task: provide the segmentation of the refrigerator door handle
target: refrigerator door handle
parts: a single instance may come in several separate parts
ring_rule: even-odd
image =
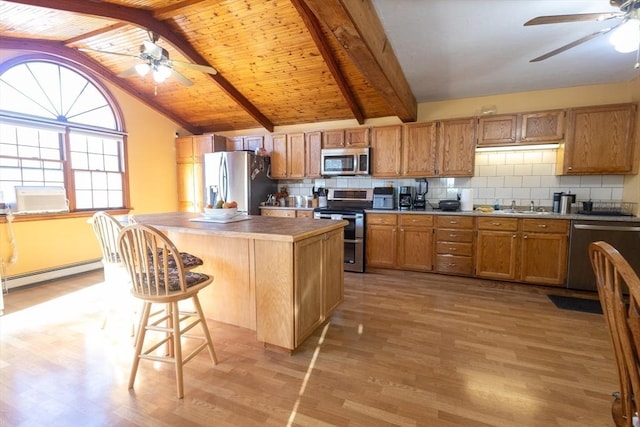
[[[225,203],[227,201],[228,191],[228,184],[227,167],[226,158],[223,154],[220,159],[219,176],[219,181],[221,189],[220,190],[222,194],[222,199]]]

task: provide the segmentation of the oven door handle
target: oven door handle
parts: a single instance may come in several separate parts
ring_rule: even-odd
[[[634,232],[640,231],[640,227],[626,226],[612,226],[594,225],[578,224],[574,224],[575,229],[587,230],[606,231],[620,231],[631,232],[636,231]]]
[[[356,219],[356,217],[355,215],[337,214],[332,214],[334,215],[340,215],[341,219],[349,220],[350,219]],[[333,219],[331,214],[322,214],[320,217],[320,219]]]

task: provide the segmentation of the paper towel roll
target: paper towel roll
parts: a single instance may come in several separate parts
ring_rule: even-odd
[[[461,211],[473,211],[473,190],[471,189],[462,189],[460,203],[461,201]]]

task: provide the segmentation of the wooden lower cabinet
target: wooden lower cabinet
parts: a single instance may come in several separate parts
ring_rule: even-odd
[[[477,229],[476,276],[485,278],[560,286],[564,284],[566,276],[569,222],[565,220],[499,218],[478,218]]]
[[[396,250],[397,222],[398,214],[389,213],[387,214],[366,214],[366,266],[386,268],[395,268]]]
[[[309,209],[301,209],[297,210],[293,209],[273,208],[261,208],[261,216],[285,217],[294,218],[313,218],[313,210]]]
[[[435,246],[435,271],[448,274],[473,275],[474,271],[474,218],[469,216],[440,215],[435,218],[436,226],[435,237],[436,241]]]
[[[399,231],[397,235],[397,245],[398,249],[396,262],[397,268],[402,269],[421,271],[431,271],[433,268],[432,256],[433,252],[433,216],[429,215],[415,214],[403,214],[399,216]]]
[[[400,214],[390,213],[388,214],[367,214],[366,255],[366,264],[371,267],[392,268],[421,271],[433,271],[433,216],[421,214]]]

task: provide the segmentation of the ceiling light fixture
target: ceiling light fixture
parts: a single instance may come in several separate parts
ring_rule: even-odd
[[[617,28],[612,34],[609,39],[610,43],[614,46],[615,50],[622,53],[629,53],[638,50],[640,46],[640,18],[634,18],[629,19]]]
[[[138,74],[143,77],[148,73],[150,69],[150,65],[146,63],[140,63],[135,65],[135,69]]]
[[[168,67],[164,65],[158,65],[153,67],[153,78],[156,83],[161,83],[165,81],[171,74],[171,69]]]

